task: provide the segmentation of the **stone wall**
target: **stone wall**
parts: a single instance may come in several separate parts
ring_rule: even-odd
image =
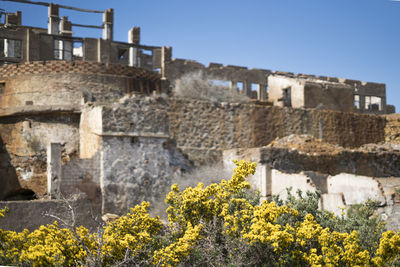
[[[400,115],[398,114],[391,114],[393,115],[389,115],[385,116],[386,118],[385,137],[385,141],[388,143],[396,144],[400,145]]]
[[[264,146],[268,144],[277,137],[282,137],[292,134],[308,134],[318,138],[322,132],[323,141],[348,147],[357,147],[363,144],[380,142],[384,140],[385,118],[373,115],[367,115],[310,109],[295,109],[275,107],[258,104],[217,103],[205,101],[193,100],[174,99],[170,101],[168,114],[170,122],[169,130],[171,139],[175,140],[178,147],[188,154],[189,158],[199,164],[220,160],[222,150],[234,148],[244,148]]]
[[[87,139],[98,136],[98,140],[82,147],[86,159],[95,156],[94,150],[101,151],[98,161],[100,165],[100,184],[102,200],[102,212],[124,213],[131,207],[145,200],[153,203],[162,199],[162,195],[170,185],[174,176],[191,168],[191,164],[174,145],[169,138],[168,129],[169,122],[168,117],[168,100],[160,97],[143,97],[134,96],[121,99],[117,104],[98,107],[87,107],[81,117],[90,124],[81,130],[81,137]]]

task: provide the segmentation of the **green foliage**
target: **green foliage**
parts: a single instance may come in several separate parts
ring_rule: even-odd
[[[278,196],[274,196],[273,199],[279,206],[286,205],[295,209],[299,212],[299,216],[290,216],[284,215],[279,218],[278,221],[281,225],[285,225],[287,223],[294,225],[297,223],[302,222],[307,214],[311,214],[322,227],[331,229],[333,231],[351,233],[357,231],[361,247],[369,252],[373,256],[379,245],[380,238],[385,230],[385,223],[376,216],[374,215],[378,207],[378,203],[370,200],[363,204],[352,205],[347,211],[347,213],[343,212],[342,216],[336,216],[332,213],[318,208],[320,202],[321,196],[320,192],[311,192],[307,191],[304,196],[301,190],[297,191],[295,197],[291,192],[291,187],[287,191],[287,197],[285,201],[282,201]]]

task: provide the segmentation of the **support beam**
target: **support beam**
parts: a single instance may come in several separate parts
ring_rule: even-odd
[[[113,22],[114,12],[112,8],[110,8],[103,12],[103,39],[106,40],[113,40]]]
[[[59,18],[59,9],[58,5],[53,4],[49,4],[48,9],[48,34],[57,35],[58,35],[59,23],[60,19]]]
[[[128,35],[128,43],[130,44],[134,44],[139,45],[140,41],[140,27],[133,27],[129,30]],[[136,47],[131,46],[129,49],[129,66],[138,66],[138,57],[137,59],[138,53],[138,48]]]

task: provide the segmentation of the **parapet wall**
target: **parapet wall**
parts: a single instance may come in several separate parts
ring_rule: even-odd
[[[117,64],[109,64],[93,62],[79,61],[50,60],[52,61],[37,61],[12,64],[7,64],[0,66],[0,77],[4,78],[19,75],[46,73],[50,74],[63,73],[73,73],[96,74],[110,75],[129,76],[139,79],[150,80],[156,81],[160,78],[159,74],[155,72],[146,70],[142,68],[133,67]]]
[[[386,121],[384,117],[369,115],[310,109],[298,109],[284,108],[254,104],[217,103],[195,100],[173,99],[170,103],[169,111],[170,129],[170,136],[185,153],[198,164],[220,160],[222,150],[234,148],[247,148],[265,146],[278,137],[282,137],[292,134],[307,134],[319,138],[321,134],[324,141],[347,147],[357,147],[363,144],[381,142],[385,140],[385,127]]]

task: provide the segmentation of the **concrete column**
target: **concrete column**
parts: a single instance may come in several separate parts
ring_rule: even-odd
[[[6,13],[5,16],[5,24],[8,25],[12,25],[19,26],[21,25],[21,21],[22,13],[19,11],[15,12],[17,13]]]
[[[233,90],[237,90],[237,83],[234,81],[229,81],[229,88]]]
[[[266,85],[264,84],[259,84],[258,87],[257,94],[258,100],[265,100],[267,98]]]
[[[168,63],[169,62],[171,61],[172,53],[172,47],[170,47],[162,46],[161,51],[161,74],[162,78],[167,78],[166,75],[166,70]]]
[[[243,92],[246,96],[251,97],[251,84],[250,82],[246,80],[246,81],[243,82]]]
[[[70,21],[69,21],[67,16],[63,16],[61,20],[60,27],[60,34],[64,36],[72,36],[72,25]]]
[[[48,34],[58,35],[59,23],[59,9],[58,5],[52,4],[50,4],[48,8]]]
[[[128,43],[138,45],[140,42],[140,27],[133,27],[129,30],[128,35]],[[129,66],[138,66],[138,48],[133,46],[129,48]]]
[[[50,143],[47,150],[47,179],[48,193],[52,198],[56,198],[60,196],[61,190],[60,186],[62,177],[62,164],[61,160],[62,152],[62,148],[60,143]]]
[[[4,53],[5,57],[15,57],[15,41],[13,40],[8,39],[4,39]]]
[[[261,181],[259,181],[260,187],[261,185],[260,192],[260,200],[261,204],[264,200],[267,200],[270,196],[271,198],[271,168],[268,166],[264,164],[265,165],[261,165],[259,170],[261,173],[260,177]]]
[[[114,12],[112,8],[108,8],[103,14],[103,39],[106,40],[113,40],[113,22]]]
[[[359,103],[361,112],[364,112],[366,107],[365,106],[365,95],[359,95]]]

